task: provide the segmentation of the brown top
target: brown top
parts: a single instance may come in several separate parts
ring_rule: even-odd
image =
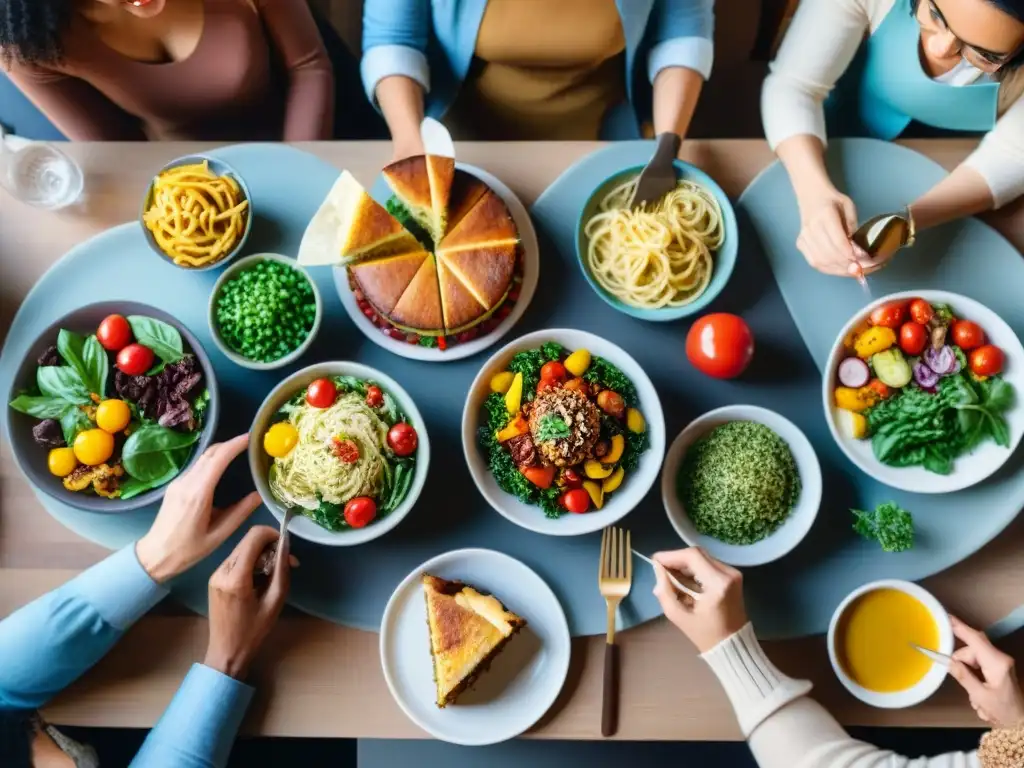
[[[489,0],[477,36],[474,61],[460,93],[445,119],[454,137],[490,140],[551,140],[596,139],[607,109],[625,100],[624,32],[614,0]]]
[[[332,134],[334,88],[331,64],[305,0],[203,0],[203,28],[194,52],[179,61],[152,63],[132,59],[106,45],[87,21],[77,16],[66,36],[64,61],[48,66],[13,65],[10,75],[15,84],[72,140],[179,139],[228,140],[328,140]]]

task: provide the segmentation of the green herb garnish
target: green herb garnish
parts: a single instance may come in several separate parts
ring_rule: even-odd
[[[536,436],[539,441],[547,442],[567,438],[571,435],[571,430],[569,426],[561,416],[551,413],[545,415],[540,419]]]
[[[886,502],[878,505],[873,511],[851,510],[855,518],[853,529],[865,539],[878,541],[883,551],[890,552],[902,552],[914,547],[914,527],[911,513],[904,509],[894,502]]]

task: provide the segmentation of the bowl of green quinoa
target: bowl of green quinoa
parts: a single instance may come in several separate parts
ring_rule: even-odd
[[[317,287],[306,271],[292,259],[278,254],[264,253],[243,258],[232,265],[217,280],[210,297],[208,316],[212,337],[223,354],[236,364],[254,370],[269,370],[283,367],[295,361],[308,349],[320,327],[322,316],[322,301]]]
[[[695,419],[678,436],[667,453],[662,473],[662,497],[670,522],[686,544],[703,547],[711,556],[735,566],[755,566],[778,560],[796,547],[812,527],[820,505],[822,486],[820,466],[813,448],[799,427],[773,411],[752,405],[737,405],[716,409]]]

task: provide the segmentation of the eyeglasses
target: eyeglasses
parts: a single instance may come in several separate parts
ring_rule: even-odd
[[[926,0],[929,18],[938,26],[940,30],[949,34],[954,38],[964,60],[981,71],[991,74],[996,72],[1016,56],[1019,50],[1008,53],[996,53],[965,43],[950,30],[944,16],[933,0]]]

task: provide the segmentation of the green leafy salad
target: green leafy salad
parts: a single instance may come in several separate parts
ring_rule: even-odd
[[[885,552],[902,552],[914,547],[914,527],[911,513],[891,501],[880,504],[872,511],[851,510],[854,517],[853,529],[865,539],[877,541]]]
[[[494,375],[490,382],[491,392],[484,402],[478,441],[499,488],[525,503],[540,507],[548,518],[557,518],[568,512],[579,514],[602,508],[606,500],[638,466],[642,454],[650,444],[635,385],[614,364],[583,349],[570,352],[556,342],[547,342],[539,347],[515,353],[504,370]]]

